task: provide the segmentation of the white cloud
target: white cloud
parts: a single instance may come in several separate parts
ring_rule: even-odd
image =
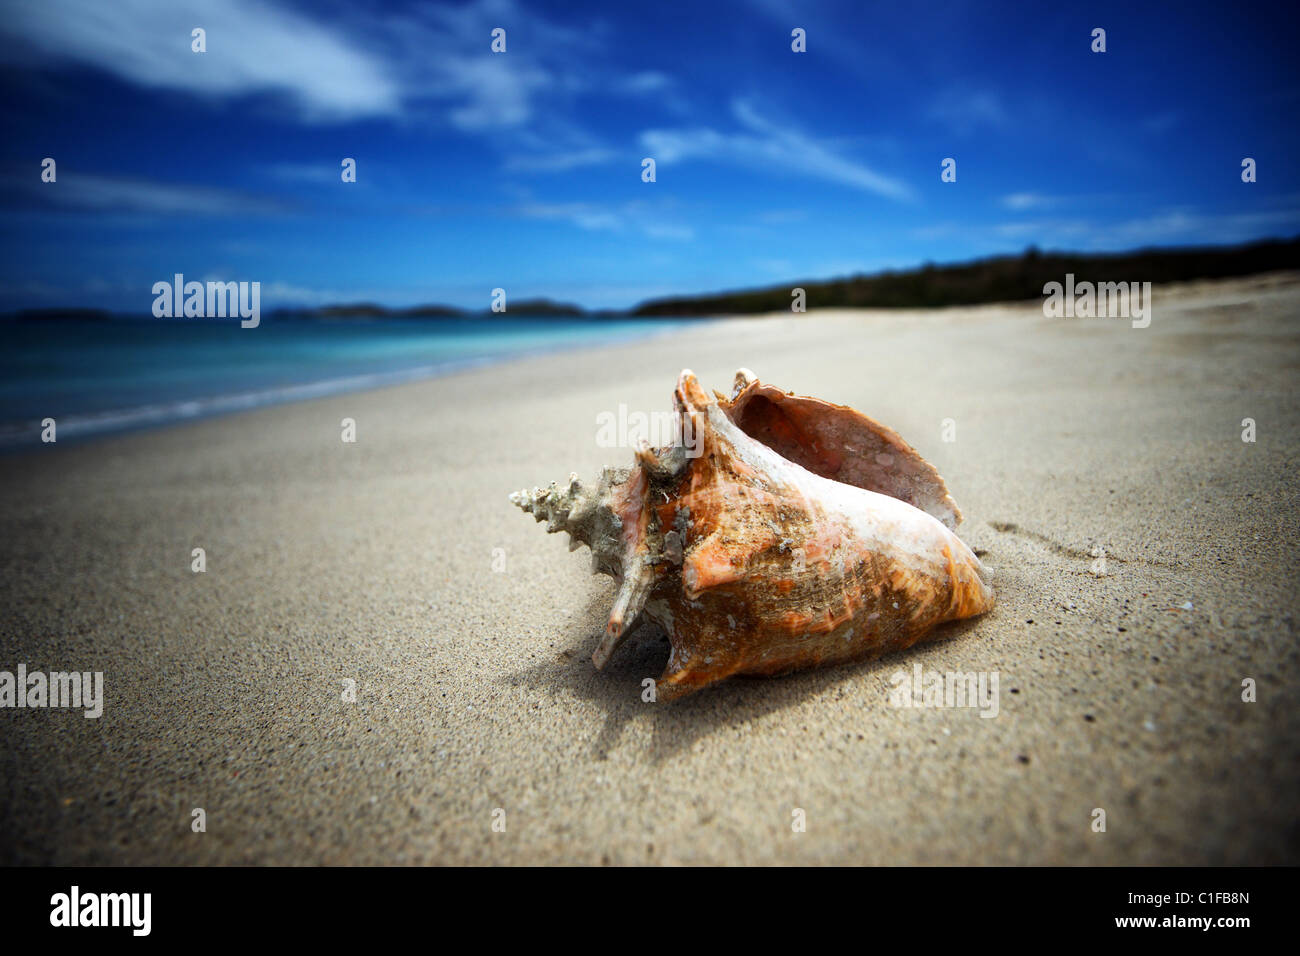
[[[692,159],[709,159],[806,176],[873,193],[895,201],[907,201],[913,198],[912,190],[903,182],[884,175],[861,163],[845,158],[822,143],[793,127],[774,123],[760,116],[747,101],[739,100],[733,103],[733,114],[745,132],[721,133],[710,128],[647,130],[639,137],[648,154],[659,163],[672,163]]]
[[[386,16],[355,20],[353,28],[368,36],[393,63],[413,108],[432,106],[460,131],[482,135],[506,128],[517,134],[533,124],[549,125],[566,106],[568,98],[594,85],[597,68],[591,64],[602,52],[598,29],[574,30],[551,22],[514,0],[474,0],[459,5],[417,4]],[[506,53],[491,52],[492,30],[506,29]],[[546,111],[537,109],[537,100],[546,96]]]
[[[573,28],[550,21],[517,0],[475,0],[454,4],[407,3],[391,10],[330,3],[326,13],[282,0],[41,0],[8,5],[0,24],[0,46],[6,58],[23,67],[97,69],[138,87],[177,92],[214,103],[256,99],[304,123],[321,123],[380,119],[427,128],[442,124],[475,137],[509,130],[514,171],[555,172],[609,161],[608,144],[596,140],[572,121],[574,99],[590,94],[659,101],[664,108],[682,111],[673,79],[657,70],[632,70],[612,56],[607,27],[599,19]],[[507,54],[491,52],[491,33],[497,27],[507,28]],[[206,30],[206,53],[191,52],[191,29]]]
[[[446,92],[464,98],[464,102],[450,110],[449,116],[452,123],[461,130],[475,132],[524,124],[532,118],[534,95],[554,84],[552,77],[544,70],[489,54],[479,58],[446,60]]]
[[[400,89],[380,58],[349,42],[346,38],[295,13],[259,0],[223,0],[218,4],[189,0],[46,0],[8,5],[0,30],[52,59],[96,67],[140,86],[176,90],[211,98],[272,94],[287,97],[308,121],[394,115],[400,108]],[[199,26],[206,31],[207,53],[191,52],[191,30]]]
[[[642,96],[666,87],[668,77],[652,72],[635,73],[622,80],[603,78],[591,55],[600,48],[598,29],[572,30],[548,22],[512,0],[480,0],[453,6],[417,5],[391,12],[339,7],[336,20],[299,10],[280,0],[44,0],[8,5],[0,27],[7,58],[33,63],[92,67],[141,87],[177,91],[213,101],[266,96],[288,106],[305,123],[381,119],[401,120],[436,112],[456,128],[473,134],[521,127],[537,119],[536,100],[596,88]],[[508,54],[491,53],[491,29],[507,25]],[[206,30],[206,53],[191,52],[191,29]],[[550,113],[562,104],[547,100]]]

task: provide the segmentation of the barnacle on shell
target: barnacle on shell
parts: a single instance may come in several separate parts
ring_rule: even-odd
[[[681,427],[680,441],[655,450],[642,443],[630,468],[606,468],[594,484],[572,475],[565,484],[511,494],[511,500],[548,528],[570,534],[570,551],[585,543],[591,549],[593,572],[609,574],[620,584],[604,634],[592,658],[601,669],[642,615],[664,628],[673,648],[657,686],[658,696],[669,700],[736,674],[767,675],[879,656],[933,636],[936,625],[988,611],[994,599],[988,570],[953,531],[962,518],[937,471],[894,432],[851,408],[782,392],[741,369],[730,397],[709,398],[689,369],[682,372],[673,396]]]

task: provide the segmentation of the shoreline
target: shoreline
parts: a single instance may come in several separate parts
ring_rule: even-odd
[[[583,344],[567,342],[516,349],[403,368],[270,386],[266,388],[135,405],[98,412],[59,416],[57,427],[59,440],[86,441],[183,424],[256,409],[414,383],[463,371],[546,355],[650,339],[677,331],[683,320],[664,320],[665,327]],[[0,457],[41,445],[41,422],[0,421]],[[718,321],[715,317],[688,320],[702,325]],[[338,322],[343,320],[327,319],[310,321]]]
[[[581,344],[564,342],[410,367],[270,386],[265,388],[118,408],[102,412],[61,416],[58,426],[60,440],[81,442],[179,425],[252,410],[419,382],[468,370],[587,349],[596,349],[672,335],[690,328],[753,321],[807,321],[846,316],[894,316],[900,318],[943,315],[949,313],[980,316],[981,312],[1039,307],[1041,300],[1025,300],[1016,302],[925,308],[879,309],[821,309],[803,313],[776,312],[695,317],[619,318],[665,325],[662,329],[647,328],[637,334]],[[1189,280],[1156,287],[1161,297],[1205,294],[1242,285],[1249,288],[1274,289],[1300,283],[1300,272],[1274,271],[1238,278]],[[16,420],[0,423],[0,458],[30,450],[40,444],[41,424]],[[333,323],[352,319],[303,319],[295,317],[283,321]],[[588,315],[581,320],[596,323],[604,321]],[[362,316],[356,322],[385,321]]]

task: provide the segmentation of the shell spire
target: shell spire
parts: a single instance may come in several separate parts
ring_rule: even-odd
[[[673,650],[656,688],[664,699],[680,696],[736,674],[771,675],[801,668],[864,659],[932,638],[937,624],[986,612],[994,601],[989,572],[953,531],[960,518],[941,476],[895,433],[852,409],[780,392],[742,368],[730,397],[710,398],[690,371],[682,371],[672,398],[682,429],[675,444],[656,450],[641,442],[630,469],[606,469],[593,487],[571,475],[568,484],[512,494],[512,501],[553,532],[563,530],[593,551],[593,571],[609,574],[620,583],[611,614],[592,661],[601,669],[643,615],[667,631]]]
[[[642,518],[646,484],[642,467],[633,470],[605,468],[595,488],[584,485],[576,474],[571,473],[567,485],[561,488],[554,482],[546,489],[522,490],[511,495],[511,501],[538,521],[546,521],[548,534],[563,531],[570,535],[569,551],[585,544],[592,550],[592,572],[613,576],[621,584],[604,635],[592,659],[600,669],[632,629],[645,604],[653,577],[652,570],[646,560],[647,549]]]
[[[547,489],[534,488],[530,493],[526,488],[510,495],[510,500],[523,510],[534,515],[536,522],[547,521],[547,533],[555,533],[562,530],[568,531],[571,537],[570,550],[576,550],[579,544],[588,543],[590,519],[589,513],[594,502],[592,496],[586,494],[580,479],[576,473],[571,473],[566,488],[560,489],[554,481]]]

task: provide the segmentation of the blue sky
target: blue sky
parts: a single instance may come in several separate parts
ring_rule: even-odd
[[[1091,250],[1229,242],[1299,234],[1300,70],[1295,65],[1296,5],[993,3],[787,3],[782,0],[640,3],[477,0],[467,3],[298,3],[287,0],[45,0],[6,6],[0,25],[3,60],[0,309],[76,304],[148,312],[153,283],[181,271],[189,279],[260,280],[264,306],[364,300],[487,307],[494,286],[516,299],[541,295],[594,307],[623,307],[653,296],[763,285],[1041,248]],[[1257,159],[1258,182],[1241,183],[1241,159]],[[340,182],[342,158],[356,158],[358,182]],[[40,182],[42,158],[57,160],[57,183]],[[807,30],[807,53],[790,51],[792,28]],[[940,182],[943,158],[957,159],[957,182]],[[507,53],[490,52],[493,28],[506,29]],[[1093,28],[1106,29],[1107,53],[1090,52]],[[192,28],[206,29],[207,53],[191,52]],[[641,160],[656,158],[657,182],[641,182]]]

